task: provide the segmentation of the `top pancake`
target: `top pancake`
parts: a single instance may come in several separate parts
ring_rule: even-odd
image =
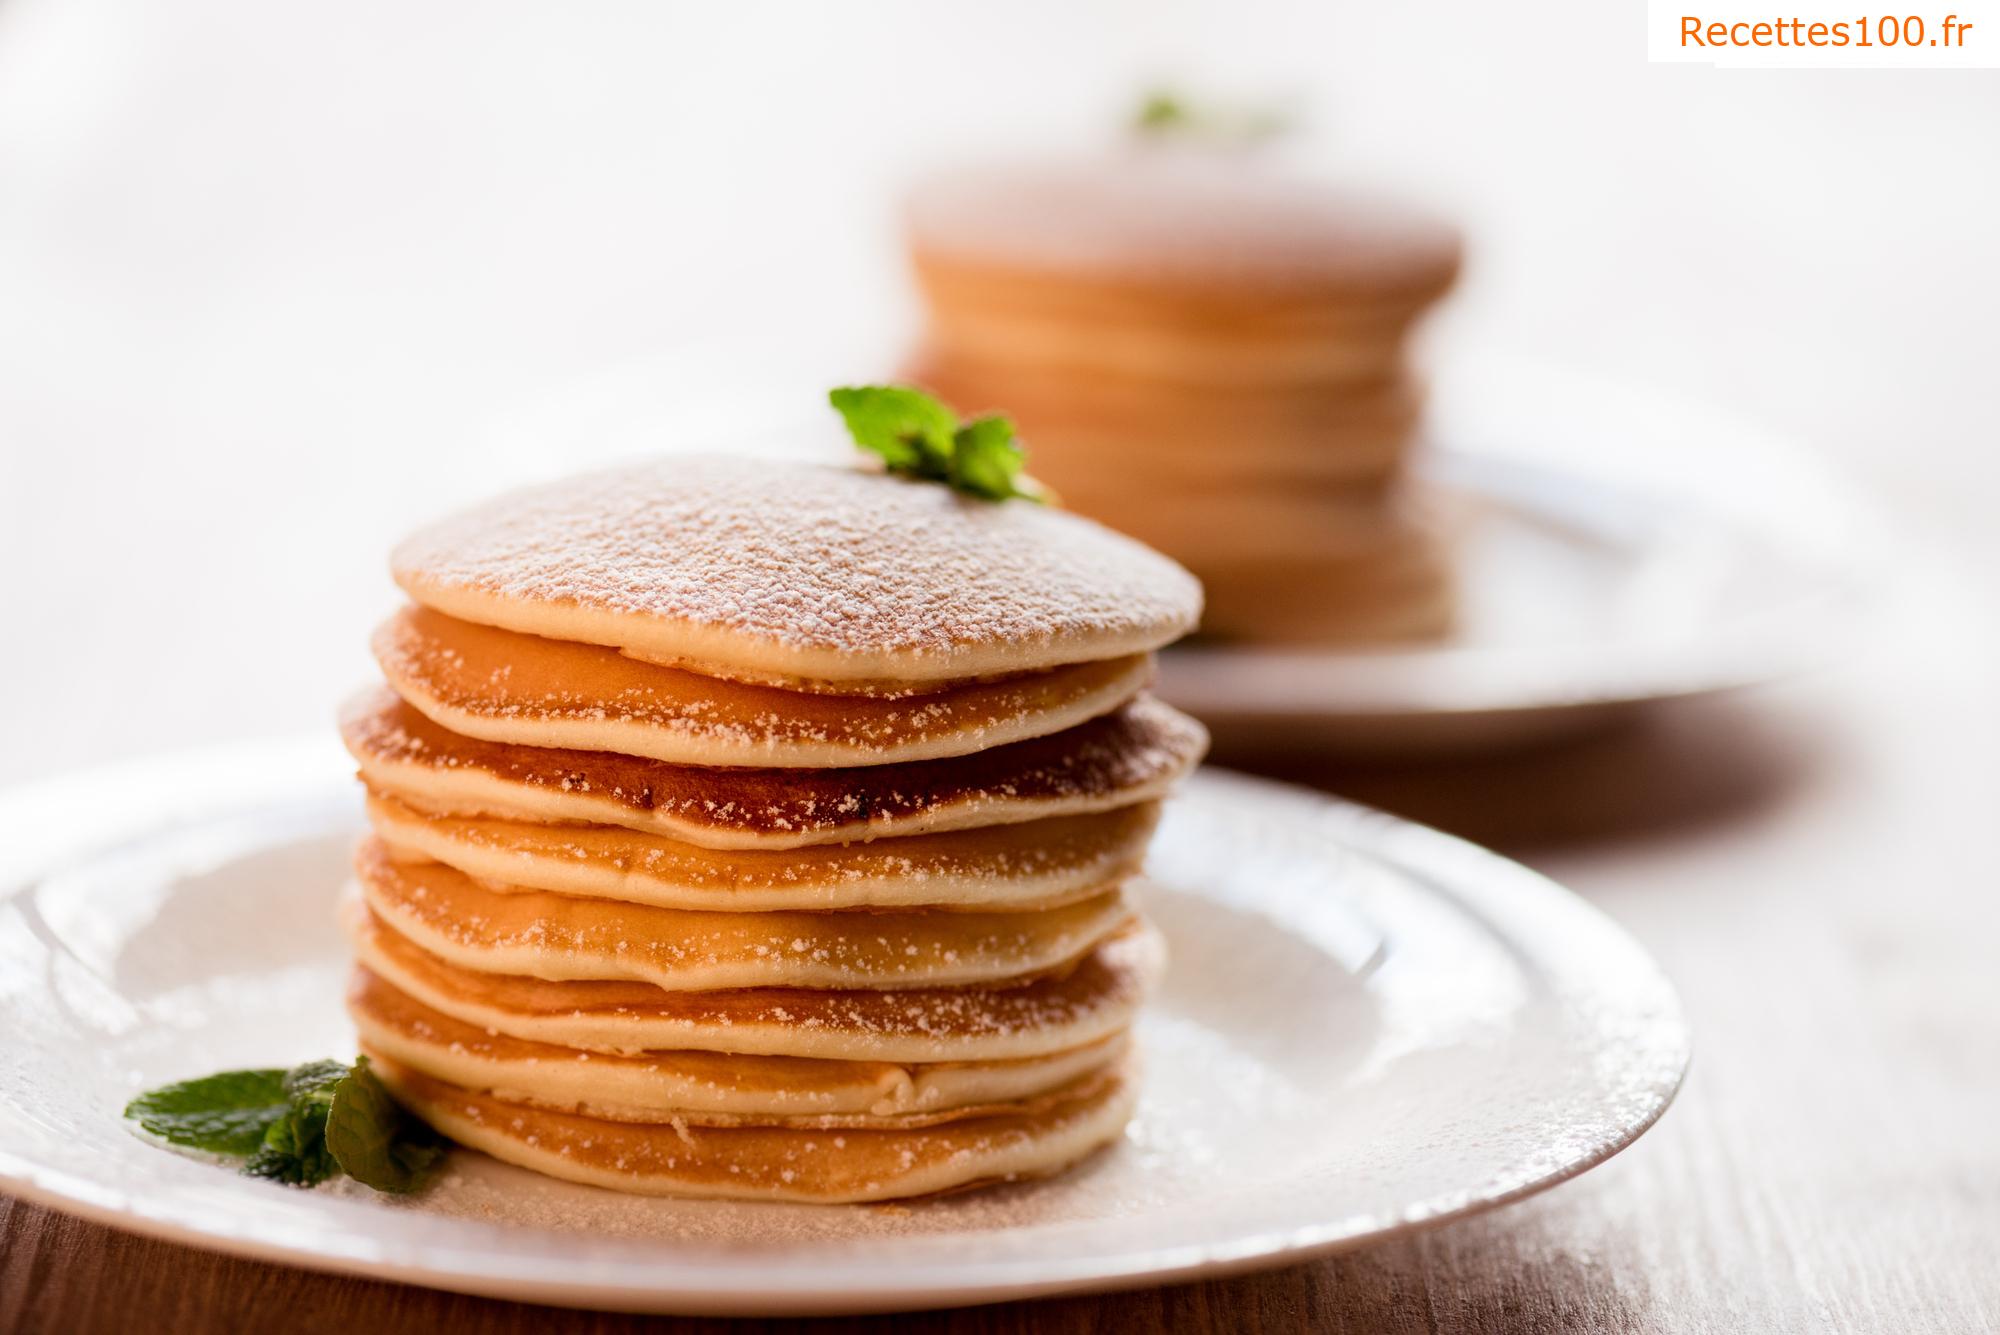
[[[714,675],[782,684],[945,680],[1026,671],[1150,651],[1193,629],[1201,608],[1197,582],[1169,559],[1078,516],[1022,501],[969,500],[943,486],[846,468],[691,455],[601,472],[509,494],[416,532],[392,553],[394,578],[416,601],[457,618],[549,638],[615,647],[637,658]]]
[[[1271,295],[1293,304],[1318,300],[1422,305],[1448,288],[1457,271],[1461,243],[1451,227],[1402,205],[1280,174],[1253,163],[1170,151],[1144,151],[1115,157],[988,162],[939,172],[918,183],[909,200],[906,220],[918,264],[1003,270],[1021,275],[1146,288],[1187,297]]]

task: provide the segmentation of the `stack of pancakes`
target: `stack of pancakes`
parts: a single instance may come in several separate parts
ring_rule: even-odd
[[[1153,650],[1187,631],[1199,615],[1199,586],[1174,563],[1087,520],[1020,501],[996,504],[862,470],[695,458],[603,473],[505,497],[413,535],[393,555],[395,578],[413,600],[377,631],[373,647],[388,683],[348,706],[342,732],[367,786],[370,824],[343,913],[359,959],[348,1003],[365,1051],[400,1098],[445,1134],[497,1157],[565,1178],[638,1192],[812,1201],[876,1200],[1051,1173],[1119,1135],[1134,1101],[1129,1029],[1161,954],[1128,895],[1166,791],[1204,749],[1200,726],[1144,695]]]
[[[1206,588],[1205,633],[1244,640],[1304,644],[1407,640],[1441,633],[1453,618],[1453,577],[1438,504],[1404,475],[1422,399],[1406,363],[1411,328],[1455,278],[1461,247],[1452,229],[1392,205],[1314,186],[1237,161],[1157,146],[1119,159],[997,163],[936,174],[913,191],[908,214],[911,251],[928,318],[909,376],[969,412],[1004,404],[1035,450],[1035,472],[1071,506],[1160,548],[1197,573]]]

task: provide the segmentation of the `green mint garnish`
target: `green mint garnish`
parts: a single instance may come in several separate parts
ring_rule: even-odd
[[[442,1153],[443,1143],[434,1132],[397,1105],[361,1056],[352,1066],[334,1061],[311,1062],[294,1068],[234,1071],[166,1086],[133,1099],[124,1115],[169,1144],[243,1160],[245,1174],[290,1185],[310,1188],[342,1172],[379,1191],[404,1192],[414,1189]]]
[[[828,396],[858,446],[881,457],[891,472],[947,484],[958,491],[992,501],[1018,497],[1042,502],[1046,494],[1022,470],[1026,457],[1009,418],[990,414],[961,423],[954,411],[935,398],[916,389],[896,385],[835,388]]]
[[[237,1157],[253,1154],[263,1143],[268,1128],[285,1115],[289,1102],[284,1086],[285,1071],[278,1069],[239,1070],[164,1086],[137,1097],[128,1104],[123,1114],[152,1134],[181,1147]]]
[[[1184,127],[1195,118],[1184,100],[1176,94],[1165,91],[1156,91],[1145,95],[1133,120],[1133,127],[1141,132],[1154,133],[1175,131]]]
[[[1222,147],[1247,147],[1283,136],[1295,128],[1295,116],[1277,107],[1258,108],[1200,103],[1170,90],[1157,90],[1145,95],[1131,120],[1132,129],[1147,139],[1203,141]]]
[[[267,1131],[264,1143],[242,1164],[245,1174],[295,1186],[312,1187],[334,1176],[340,1169],[327,1147],[325,1135],[327,1112],[324,1106],[309,1106],[294,1109],[273,1123]]]
[[[403,1110],[369,1068],[366,1056],[359,1058],[349,1076],[334,1090],[330,1112],[324,1125],[325,1142],[343,1172],[379,1192],[404,1193],[414,1190],[443,1153],[443,1142],[432,1129]]]
[[[326,1143],[326,1126],[335,1091],[349,1076],[349,1068],[340,1062],[326,1060],[297,1066],[285,1074],[282,1085],[288,1101],[284,1113],[269,1125],[262,1144],[243,1166],[247,1174],[297,1186],[314,1186],[341,1171]]]

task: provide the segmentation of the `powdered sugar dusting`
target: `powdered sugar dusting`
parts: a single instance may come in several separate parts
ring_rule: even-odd
[[[746,652],[772,645],[872,660],[882,655],[938,658],[981,647],[1053,662],[1100,655],[1071,650],[1098,644],[1158,646],[1191,629],[1199,610],[1199,586],[1174,562],[1078,516],[1024,502],[992,503],[966,498],[944,487],[851,469],[693,456],[601,472],[505,496],[417,532],[397,548],[391,561],[398,580],[420,601],[452,593],[631,619],[630,636],[601,640],[657,651],[676,626],[739,637]]]
[[[1308,283],[1369,294],[1442,287],[1456,267],[1460,243],[1450,227],[1404,205],[1288,176],[1251,164],[1182,154],[1145,153],[1132,156],[983,162],[934,173],[919,184],[908,205],[908,226],[919,251],[1029,272],[1074,273],[1093,278],[1182,279],[1229,287]]]

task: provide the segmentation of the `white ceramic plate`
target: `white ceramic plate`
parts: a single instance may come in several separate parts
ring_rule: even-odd
[[[142,1087],[215,1070],[352,1053],[339,999],[345,963],[330,911],[358,814],[346,763],[328,744],[235,748],[85,774],[0,797],[0,1022],[10,1057],[0,1072],[0,1185],[113,1225],[219,1250],[468,1292],[591,1307],[691,1313],[826,1313],[916,1308],[1150,1283],[1269,1265],[1379,1238],[1514,1200],[1591,1167],[1642,1133],[1671,1100],[1689,1055],[1674,992],[1642,951],[1602,915],[1545,879],[1460,841],[1298,790],[1213,772],[1191,783],[1160,831],[1149,903],[1175,951],[1170,979],[1143,1027],[1149,1067],[1144,1105],[1126,1141],[1062,1179],[894,1207],[804,1207],[657,1201],[553,1182],[461,1150],[427,1196],[398,1202],[350,1186],[303,1192],[254,1181],[146,1144],[120,1122],[120,1105]]]
[[[1830,660],[1857,630],[1874,539],[1853,501],[1812,457],[1734,422],[1653,393],[1506,359],[1461,356],[1437,378],[1428,415],[1431,447],[1420,471],[1467,503],[1461,542],[1462,621],[1450,638],[1407,648],[1358,651],[1298,651],[1181,647],[1163,657],[1160,693],[1209,722],[1225,755],[1302,751],[1395,753],[1505,746],[1581,729],[1647,702],[1704,694],[1779,678]]]

